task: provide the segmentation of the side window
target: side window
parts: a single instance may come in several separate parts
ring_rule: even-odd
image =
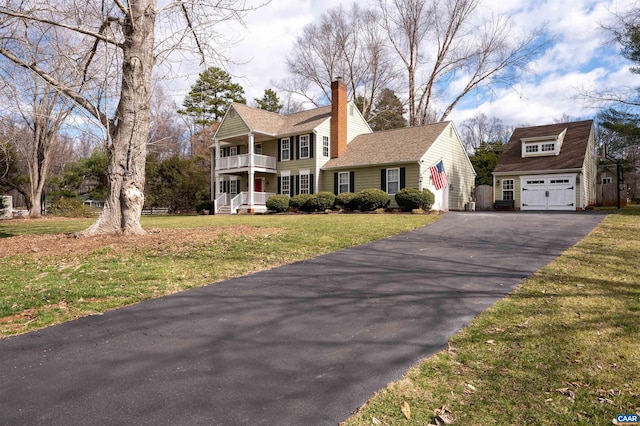
[[[386,179],[387,185],[386,191],[389,195],[393,195],[398,192],[400,185],[400,172],[399,168],[394,168],[390,169],[387,169],[386,173],[388,174]]]
[[[323,156],[328,158],[330,153],[329,137],[327,136],[323,136],[323,143],[322,147],[323,151]]]
[[[299,141],[299,157],[300,159],[304,159],[309,158],[310,146],[309,139],[309,135],[301,135]]]
[[[348,172],[340,172],[338,176],[338,193],[350,192],[349,182],[350,180],[350,173]]]
[[[290,140],[289,138],[285,138],[281,140],[281,158],[280,156],[281,161],[286,161],[290,160],[291,156],[290,155]]]
[[[503,179],[502,182],[502,200],[514,200],[514,180],[512,179]]]

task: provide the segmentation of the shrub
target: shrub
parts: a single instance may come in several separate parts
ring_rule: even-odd
[[[196,212],[200,215],[203,211],[208,210],[212,215],[214,211],[214,201],[203,201],[196,204]]]
[[[266,201],[266,205],[267,209],[277,212],[282,212],[286,211],[289,207],[290,203],[290,196],[284,195],[276,194],[278,195],[273,195],[269,197]]]
[[[372,188],[363,190],[357,193],[356,197],[353,201],[357,209],[361,211],[373,211],[380,208],[384,208],[388,206],[390,202],[390,198],[388,194],[380,189]]]
[[[356,194],[349,192],[344,192],[339,194],[335,198],[335,206],[341,208],[353,210],[354,208],[355,210],[354,201],[356,198]]]
[[[50,214],[63,217],[94,217],[98,210],[89,206],[84,204],[81,200],[73,198],[68,198],[62,197],[51,205],[48,210]]]
[[[313,195],[307,194],[300,194],[294,196],[290,198],[289,205],[289,207],[296,209],[303,210],[305,209],[305,206],[308,201],[312,196]]]
[[[332,209],[334,205],[336,197],[333,193],[329,192],[320,192],[316,194],[313,194],[305,204],[304,209],[307,211],[324,211],[328,209]]]
[[[395,200],[400,208],[405,211],[411,211],[415,209],[429,210],[433,204],[435,199],[434,195],[429,189],[424,189],[421,191],[416,188],[405,188],[398,191],[395,195]]]

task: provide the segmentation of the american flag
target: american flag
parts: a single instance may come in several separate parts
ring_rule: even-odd
[[[444,167],[443,162],[441,159],[438,163],[430,167],[431,177],[436,190],[439,190],[448,186],[448,179]]]

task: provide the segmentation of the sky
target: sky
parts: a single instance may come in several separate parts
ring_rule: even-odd
[[[625,10],[633,0],[517,0],[506,2],[502,0],[484,0],[482,13],[507,13],[511,18],[515,32],[523,32],[535,27],[543,27],[553,41],[541,57],[531,64],[531,71],[514,87],[468,94],[448,118],[457,125],[466,119],[482,113],[489,117],[498,117],[505,124],[514,126],[548,124],[566,116],[578,119],[594,118],[598,108],[577,99],[576,95],[581,88],[628,86],[640,86],[640,77],[629,72],[629,65],[614,47],[607,43],[607,34],[600,27],[612,19],[612,12]],[[274,87],[273,82],[287,77],[285,58],[289,55],[304,26],[311,23],[327,10],[340,5],[349,6],[353,3],[336,0],[272,0],[269,4],[245,17],[246,29],[235,30],[241,39],[227,54],[235,63],[228,67],[235,80],[244,87],[248,101],[261,97],[265,89]],[[171,83],[172,95],[180,102],[201,69],[186,66],[184,70],[187,77]],[[358,1],[359,6],[374,5],[375,0]]]

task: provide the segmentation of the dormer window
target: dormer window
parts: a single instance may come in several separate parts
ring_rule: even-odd
[[[522,158],[537,156],[544,156],[559,155],[566,132],[566,129],[558,135],[551,135],[547,136],[523,138],[521,139],[522,147]]]

